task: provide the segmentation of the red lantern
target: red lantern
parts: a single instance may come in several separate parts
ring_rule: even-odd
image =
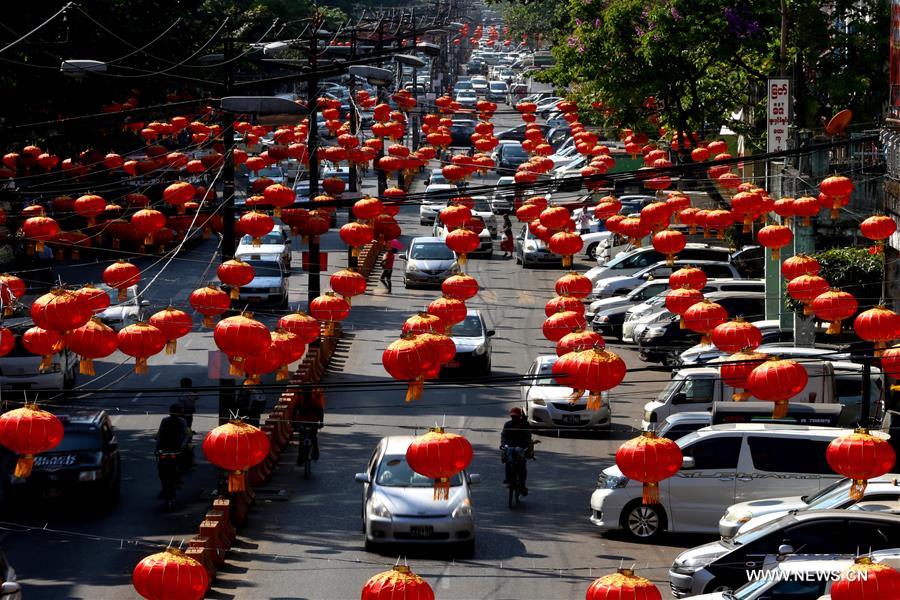
[[[811,304],[815,298],[829,290],[829,283],[824,279],[815,275],[802,275],[789,280],[787,287],[787,294],[804,305],[804,315],[811,315],[812,311]]]
[[[440,318],[427,312],[420,312],[406,320],[402,327],[402,333],[406,334],[435,333],[443,333],[445,326]]]
[[[576,312],[583,317],[585,310],[584,304],[580,299],[570,296],[556,296],[548,301],[545,306],[545,315],[549,317],[559,312],[566,311],[571,311]]]
[[[210,431],[206,436],[202,444],[203,452],[207,459],[221,469],[229,471],[228,482],[228,491],[232,493],[246,490],[244,474],[246,470],[262,462],[270,452],[270,444],[268,436],[260,429],[242,421],[233,420]]]
[[[183,212],[183,205],[188,202],[194,199],[196,190],[193,185],[187,182],[180,181],[169,185],[163,190],[163,198],[166,203],[175,206],[179,212]]]
[[[0,357],[4,356],[11,352],[15,346],[15,336],[7,327],[0,327]]]
[[[674,272],[670,275],[668,280],[670,288],[674,290],[686,287],[696,290],[700,290],[706,286],[707,278],[705,272],[698,268],[694,267],[684,267]]]
[[[443,428],[437,427],[430,429],[426,434],[416,437],[406,451],[406,461],[413,471],[434,480],[433,500],[449,500],[450,479],[468,467],[473,457],[473,450],[471,445],[465,437],[451,433],[446,433]]]
[[[374,238],[374,228],[370,225],[359,222],[348,222],[339,229],[339,234],[342,241],[352,248],[351,252],[353,256],[359,256],[360,248],[372,242]]]
[[[93,360],[106,357],[113,353],[117,349],[118,341],[116,332],[95,317],[82,326],[66,333],[64,340],[66,346],[81,357],[79,364],[81,374],[91,376],[95,375]]]
[[[789,281],[804,275],[816,276],[819,272],[820,266],[817,260],[809,256],[802,254],[798,254],[783,261],[781,269],[783,278]]]
[[[646,431],[639,436],[623,443],[616,452],[616,464],[623,474],[630,479],[643,483],[642,503],[646,505],[659,503],[659,482],[675,475],[682,466],[683,456],[679,446],[673,440],[658,437],[654,432]]]
[[[822,181],[819,186],[821,192],[827,201],[826,208],[830,208],[830,216],[832,220],[837,218],[841,207],[848,202],[854,187],[853,183],[849,178],[842,176],[830,176]]]
[[[137,284],[140,280],[140,270],[134,265],[122,259],[108,266],[103,272],[103,281],[110,287],[118,290],[117,300],[120,302],[126,300],[128,288]]]
[[[830,322],[826,334],[838,335],[841,331],[841,322],[853,316],[859,307],[854,295],[838,290],[829,290],[816,297],[811,304],[811,310],[820,321]]]
[[[301,311],[296,312],[279,318],[278,327],[296,335],[303,344],[306,345],[311,343],[319,338],[321,327],[319,321],[306,313]]]
[[[213,285],[210,285],[193,291],[189,297],[189,301],[194,310],[203,315],[203,327],[213,327],[214,323],[213,318],[223,313],[230,308],[230,300],[228,294]]]
[[[340,295],[350,304],[352,297],[365,293],[367,282],[365,277],[355,269],[351,268],[338,270],[330,276],[330,283],[331,287],[336,293]]]
[[[241,216],[236,225],[237,230],[244,234],[251,236],[253,246],[261,246],[261,238],[271,232],[275,225],[274,220],[266,214],[256,211],[250,211]]]
[[[555,290],[558,295],[563,296],[571,296],[575,298],[582,299],[591,294],[593,290],[593,286],[589,278],[579,273],[574,272],[570,272],[558,278],[555,284]]]
[[[147,556],[136,565],[132,577],[133,586],[138,594],[149,600],[200,600],[204,597],[209,586],[209,575],[206,569],[201,563],[177,549],[169,547],[163,552]]]
[[[193,329],[193,321],[190,315],[183,311],[174,308],[170,306],[154,314],[149,318],[148,322],[159,329],[163,333],[166,340],[165,352],[170,355],[175,353],[177,348],[177,339],[183,337]]]
[[[882,305],[859,313],[854,322],[854,329],[860,338],[875,343],[875,356],[881,356],[882,350],[886,347],[886,343],[900,337],[900,315]]]
[[[52,355],[62,350],[61,337],[59,332],[46,330],[36,326],[30,328],[23,333],[21,339],[22,346],[29,352],[36,355],[40,355],[42,359],[39,365],[39,372],[43,373],[51,368],[52,364]]]
[[[466,265],[466,254],[477,250],[480,244],[480,238],[475,232],[467,229],[459,228],[449,233],[445,238],[446,245],[458,255],[458,261],[460,265]]]
[[[35,252],[41,252],[44,248],[44,242],[53,239],[59,233],[60,229],[59,225],[54,219],[43,216],[36,216],[28,218],[24,221],[21,228],[23,233],[26,238],[35,242]]]
[[[271,342],[270,351],[277,357],[278,371],[276,377],[276,381],[282,381],[288,379],[290,375],[289,369],[289,365],[301,359],[306,351],[306,346],[297,335],[281,328],[276,328],[271,334]]]
[[[392,570],[377,574],[367,581],[362,590],[361,600],[434,600],[435,596],[431,587],[422,578],[415,574],[406,565],[395,565]]]
[[[745,349],[756,349],[762,342],[762,334],[758,327],[737,316],[734,320],[720,324],[713,329],[711,339],[714,345],[727,354],[733,354]]]
[[[890,443],[883,439],[872,435],[865,428],[858,428],[853,433],[836,438],[830,442],[826,452],[826,458],[829,465],[834,471],[852,480],[852,484],[849,491],[850,499],[861,500],[867,485],[867,480],[876,478],[892,471],[896,460],[895,452]]]
[[[123,353],[136,359],[135,373],[140,375],[148,372],[147,359],[163,350],[167,342],[165,334],[155,326],[142,322],[138,322],[121,329],[118,333],[118,349]]]
[[[655,234],[652,239],[652,245],[657,251],[666,256],[667,265],[673,266],[677,253],[684,249],[686,245],[686,238],[682,232],[671,230],[664,230]]]
[[[382,362],[386,371],[395,379],[409,382],[406,395],[406,402],[420,399],[423,390],[425,375],[436,361],[436,357],[430,352],[431,347],[425,343],[415,334],[403,334],[401,338],[391,343],[384,351],[382,355]]]
[[[830,591],[830,600],[886,600],[900,597],[900,573],[889,565],[884,563],[873,563],[869,557],[858,557],[852,566],[845,571],[838,580],[832,583]]]
[[[883,241],[891,236],[897,229],[896,224],[892,218],[884,215],[877,215],[865,219],[860,225],[860,231],[864,237],[877,242],[877,248],[883,251]]]
[[[586,405],[587,410],[599,410],[602,405],[602,392],[614,388],[624,379],[626,372],[626,366],[624,362],[618,355],[601,348],[594,347],[590,349],[567,354],[560,358],[554,363],[552,372],[558,383],[573,388],[573,393],[569,397],[569,402],[574,404],[585,392],[589,392],[589,398]]]
[[[31,316],[34,324],[44,329],[62,333],[82,326],[89,320],[92,314],[90,307],[81,296],[67,290],[57,288],[38,298],[31,305]]]
[[[310,301],[309,310],[310,315],[319,321],[325,323],[325,327],[323,331],[322,335],[326,337],[330,337],[334,335],[335,329],[335,323],[346,319],[350,311],[350,305],[345,299],[332,292],[325,292],[324,294]]]
[[[806,196],[794,199],[792,206],[795,216],[804,218],[802,224],[805,227],[811,227],[811,218],[815,217],[819,214],[820,206],[818,199],[813,197]]]
[[[88,226],[94,225],[96,217],[104,212],[107,203],[103,198],[97,195],[87,194],[76,199],[73,206],[74,211],[79,215],[87,219]]]
[[[255,272],[252,266],[238,259],[231,259],[220,264],[217,269],[217,276],[222,283],[230,287],[230,299],[239,299],[239,288],[248,284],[255,278]]]
[[[593,331],[587,330],[576,330],[564,336],[557,341],[556,350],[557,356],[561,357],[572,352],[578,352],[594,348],[605,349],[605,341],[601,335]]]
[[[587,329],[587,324],[583,315],[573,311],[563,311],[550,316],[544,322],[542,328],[543,333],[546,339],[555,342],[559,341],[565,335],[577,329]]]
[[[14,409],[0,415],[0,444],[19,455],[13,475],[19,478],[26,478],[30,475],[34,460],[34,455],[46,452],[57,446],[63,438],[64,433],[62,424],[56,416],[50,413],[39,409],[36,404],[25,404],[22,408]]]
[[[376,217],[384,212],[384,205],[378,198],[366,197],[355,202],[352,208],[353,215],[358,219],[368,221],[375,219]]]
[[[131,223],[135,230],[144,236],[144,244],[147,245],[153,244],[153,234],[166,226],[166,217],[159,211],[152,209],[142,209],[133,214],[131,218]]]
[[[787,359],[771,359],[754,368],[747,377],[746,388],[751,395],[761,400],[775,402],[772,418],[781,418],[787,414],[788,400],[801,392],[806,386],[808,382],[808,374],[804,367],[795,361]]]
[[[782,225],[769,225],[760,229],[757,235],[757,240],[761,246],[771,249],[772,253],[772,259],[776,261],[780,260],[780,249],[791,243],[793,239],[793,234],[790,228]]]
[[[736,352],[720,362],[720,375],[723,381],[734,389],[732,396],[732,401],[743,401],[750,397],[750,393],[745,391],[741,392],[737,391],[742,389],[746,390],[747,386],[747,378],[754,369],[762,364],[768,358],[767,354],[752,352]]]
[[[463,321],[466,317],[467,311],[465,304],[462,300],[443,296],[429,303],[427,308],[427,312],[440,318],[445,325],[445,333],[449,334],[452,326]]]
[[[214,340],[218,348],[230,358],[230,375],[243,375],[242,363],[246,357],[268,347],[271,342],[270,333],[266,326],[252,318],[252,314],[246,313],[226,318],[217,323],[214,330]]]
[[[560,206],[547,207],[541,212],[539,217],[541,224],[549,229],[553,229],[557,230],[562,229],[569,221],[571,217],[569,210]]]
[[[631,243],[636,247],[641,247],[642,243],[642,238],[650,234],[650,226],[640,218],[634,217],[627,217],[619,221],[616,227],[616,232],[624,236],[629,238]],[[609,223],[607,219],[607,228]]]
[[[631,569],[620,569],[617,573],[604,576],[595,580],[588,589],[586,595],[586,600],[661,600],[661,594],[653,583],[642,577],[635,575]]]
[[[442,284],[441,289],[444,296],[464,301],[473,297],[478,293],[479,289],[478,283],[476,279],[470,276],[463,274],[458,274],[447,278]]]
[[[580,235],[565,231],[555,233],[551,238],[548,245],[551,251],[562,256],[562,263],[564,268],[569,268],[572,264],[572,256],[580,251],[584,245]]]
[[[718,304],[705,299],[691,306],[682,315],[685,327],[697,333],[702,333],[701,344],[710,344],[710,333],[719,325],[728,320],[728,314],[725,308]]]
[[[686,328],[683,318],[685,312],[693,306],[703,300],[705,296],[699,291],[689,287],[682,287],[682,288],[671,290],[666,293],[665,302],[667,310],[682,317],[680,324],[681,329]]]

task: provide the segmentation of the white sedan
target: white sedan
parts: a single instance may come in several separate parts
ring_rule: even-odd
[[[609,426],[611,421],[608,396],[604,393],[602,405],[599,410],[587,410],[588,394],[583,395],[574,405],[568,401],[573,392],[572,388],[558,385],[551,377],[552,368],[557,359],[557,355],[543,355],[536,357],[526,374],[526,378],[520,385],[521,396],[528,422],[535,427],[560,428],[592,428]]]
[[[291,258],[290,238],[285,235],[284,232],[277,228],[272,231],[261,238],[259,246],[253,246],[251,235],[243,235],[235,252],[235,258],[245,261],[255,256],[278,256],[285,270],[290,270]]]
[[[474,552],[475,536],[475,521],[470,486],[481,481],[480,475],[462,472],[450,479],[449,499],[434,499],[433,480],[413,471],[406,461],[407,449],[415,438],[411,436],[389,436],[381,439],[369,462],[368,470],[355,474],[355,480],[363,485],[363,502],[362,513],[366,550],[373,551],[383,544],[460,544],[464,555]]]

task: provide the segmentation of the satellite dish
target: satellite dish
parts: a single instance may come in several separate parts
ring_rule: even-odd
[[[853,114],[849,109],[844,109],[834,115],[825,127],[825,132],[830,135],[838,135],[844,132],[844,131],[852,120]]]

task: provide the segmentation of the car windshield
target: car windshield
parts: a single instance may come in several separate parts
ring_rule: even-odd
[[[462,322],[455,325],[453,327],[452,333],[453,337],[480,337],[484,334],[480,317],[476,315],[468,315]]]
[[[471,82],[458,82],[454,87],[454,89],[458,92],[466,90],[471,90],[473,86]]]
[[[471,90],[463,90],[459,92],[458,97],[461,98],[472,98],[476,97],[476,94]]]
[[[254,270],[255,277],[281,277],[282,273],[279,262],[266,260],[251,260],[243,259],[245,263],[249,264]]]
[[[773,521],[767,522],[741,533],[730,540],[721,540],[721,543],[736,546],[749,544],[785,527],[785,525],[780,518]]]
[[[518,144],[504,144],[502,151],[505,157],[527,157],[528,155],[522,146]]]
[[[537,386],[557,386],[555,380],[551,377],[552,373],[552,368],[556,361],[553,357],[552,359],[543,361],[534,375],[540,377],[532,380],[530,384]]]
[[[384,456],[380,464],[376,478],[376,484],[385,487],[403,487],[426,488],[434,487],[434,480],[417,473],[412,470],[406,461],[405,455]],[[462,480],[460,474],[456,474],[450,480],[451,487],[456,487],[462,485]]]
[[[664,389],[660,393],[657,400],[661,402],[665,402],[667,398],[674,395],[682,385],[684,379],[676,376],[676,377],[669,381]]]
[[[271,232],[260,238],[262,245],[284,245],[284,237],[279,233],[275,232]],[[244,235],[241,239],[241,244],[247,245],[251,245],[253,238],[249,235]]]
[[[479,212],[491,212],[490,206],[486,198],[480,197],[473,198],[474,204],[473,203],[474,211]]]
[[[99,284],[94,286],[108,294],[111,306],[126,304],[135,304],[135,288],[129,287],[126,291],[127,296],[126,300],[120,302],[118,299],[118,290],[110,287],[104,284]]]
[[[430,243],[416,243],[411,246],[409,257],[414,260],[453,260],[453,252],[442,242],[432,242]]]
[[[825,509],[840,508],[848,499],[849,480],[845,479],[841,479],[821,490],[815,495],[802,497],[802,500],[807,504],[809,509]]]
[[[97,451],[101,449],[101,439],[99,432],[77,431],[65,430],[63,438],[52,450],[53,453],[79,451]]]
[[[492,83],[489,88],[493,91],[505,91],[507,90],[507,86],[505,84],[501,83]]]

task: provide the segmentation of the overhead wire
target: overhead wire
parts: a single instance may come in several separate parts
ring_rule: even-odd
[[[62,8],[47,19],[32,29],[15,40],[0,48],[0,54],[1,54],[23,42],[52,22],[56,20],[57,17],[66,13],[70,8],[74,7],[78,8],[76,4],[72,2],[67,2]]]

